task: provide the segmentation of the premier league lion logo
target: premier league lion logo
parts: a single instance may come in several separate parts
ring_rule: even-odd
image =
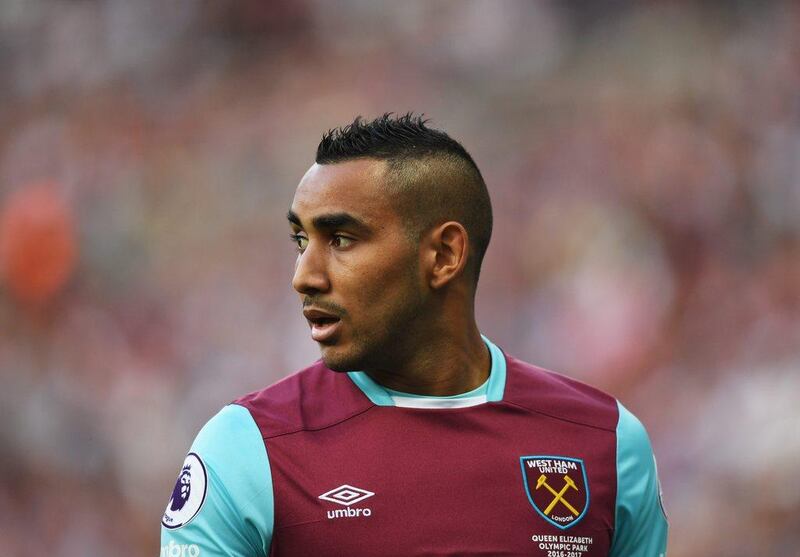
[[[207,473],[203,462],[198,454],[190,452],[184,462],[162,518],[162,525],[169,529],[179,528],[191,521],[200,510],[205,500],[207,491]]]
[[[191,493],[191,465],[185,465],[182,469],[173,490],[170,502],[170,511],[178,511],[182,509],[188,500]]]

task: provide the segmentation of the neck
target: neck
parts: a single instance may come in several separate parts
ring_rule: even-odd
[[[457,328],[447,327],[443,330],[429,330],[413,335],[413,346],[405,346],[404,357],[395,359],[391,369],[380,369],[364,370],[372,379],[387,388],[407,393],[431,396],[450,396],[470,391],[478,387],[487,380],[491,366],[491,357],[473,319],[470,319],[470,326]]]

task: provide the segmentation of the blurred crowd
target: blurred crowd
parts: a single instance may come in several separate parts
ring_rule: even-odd
[[[156,556],[160,518],[186,450],[200,426],[229,400],[275,381],[318,357],[290,287],[294,255],[284,217],[295,186],[312,161],[321,132],[361,115],[421,111],[467,147],[484,173],[494,204],[495,228],[478,291],[478,318],[484,333],[515,356],[587,381],[616,395],[646,423],[655,447],[671,526],[669,556],[788,556],[799,548],[800,482],[793,482],[800,463],[800,6],[793,2],[456,1],[416,2],[227,0],[210,2],[8,0],[0,9],[0,556]]]

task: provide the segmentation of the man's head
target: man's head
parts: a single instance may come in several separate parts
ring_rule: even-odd
[[[460,222],[468,231],[471,248],[469,272],[477,283],[481,263],[489,243],[492,230],[492,210],[488,192],[481,173],[472,158],[462,145],[442,131],[426,127],[428,120],[408,114],[394,118],[389,113],[367,123],[357,118],[350,125],[334,129],[325,134],[318,146],[316,160],[317,164],[333,164],[360,159],[374,159],[386,162],[384,194],[393,204],[405,223],[407,235],[414,241],[418,241],[422,233],[438,223],[450,220]]]
[[[289,215],[299,251],[293,286],[302,296],[306,316],[312,325],[312,337],[319,342],[326,365],[338,371],[375,368],[397,361],[418,336],[441,327],[444,309],[459,304],[467,306],[469,316],[482,260],[491,235],[492,217],[488,193],[478,167],[463,147],[441,131],[428,128],[420,117],[387,115],[367,123],[358,118],[352,124],[326,132],[318,147],[316,160],[298,186]]]

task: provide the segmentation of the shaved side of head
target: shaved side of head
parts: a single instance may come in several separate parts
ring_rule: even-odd
[[[416,243],[423,234],[432,228],[447,221],[455,221],[461,223],[467,231],[470,240],[471,254],[468,264],[468,270],[477,282],[483,257],[490,241],[492,228],[492,213],[488,192],[476,167],[460,157],[445,153],[431,155],[421,158],[413,158],[389,161],[386,173],[387,184],[400,214],[407,220],[409,238]]]
[[[457,221],[466,229],[470,243],[467,271],[477,285],[482,261],[491,237],[492,227],[492,210],[488,191],[480,171],[472,158],[462,145],[443,132],[426,126],[427,120],[411,114],[394,117],[389,113],[372,121],[363,121],[359,116],[349,125],[331,130],[324,135],[318,147],[316,160],[317,164],[332,164],[360,158],[372,158],[386,161],[386,177],[387,193],[407,225],[408,239],[416,244],[423,234],[433,227],[448,221]]]

